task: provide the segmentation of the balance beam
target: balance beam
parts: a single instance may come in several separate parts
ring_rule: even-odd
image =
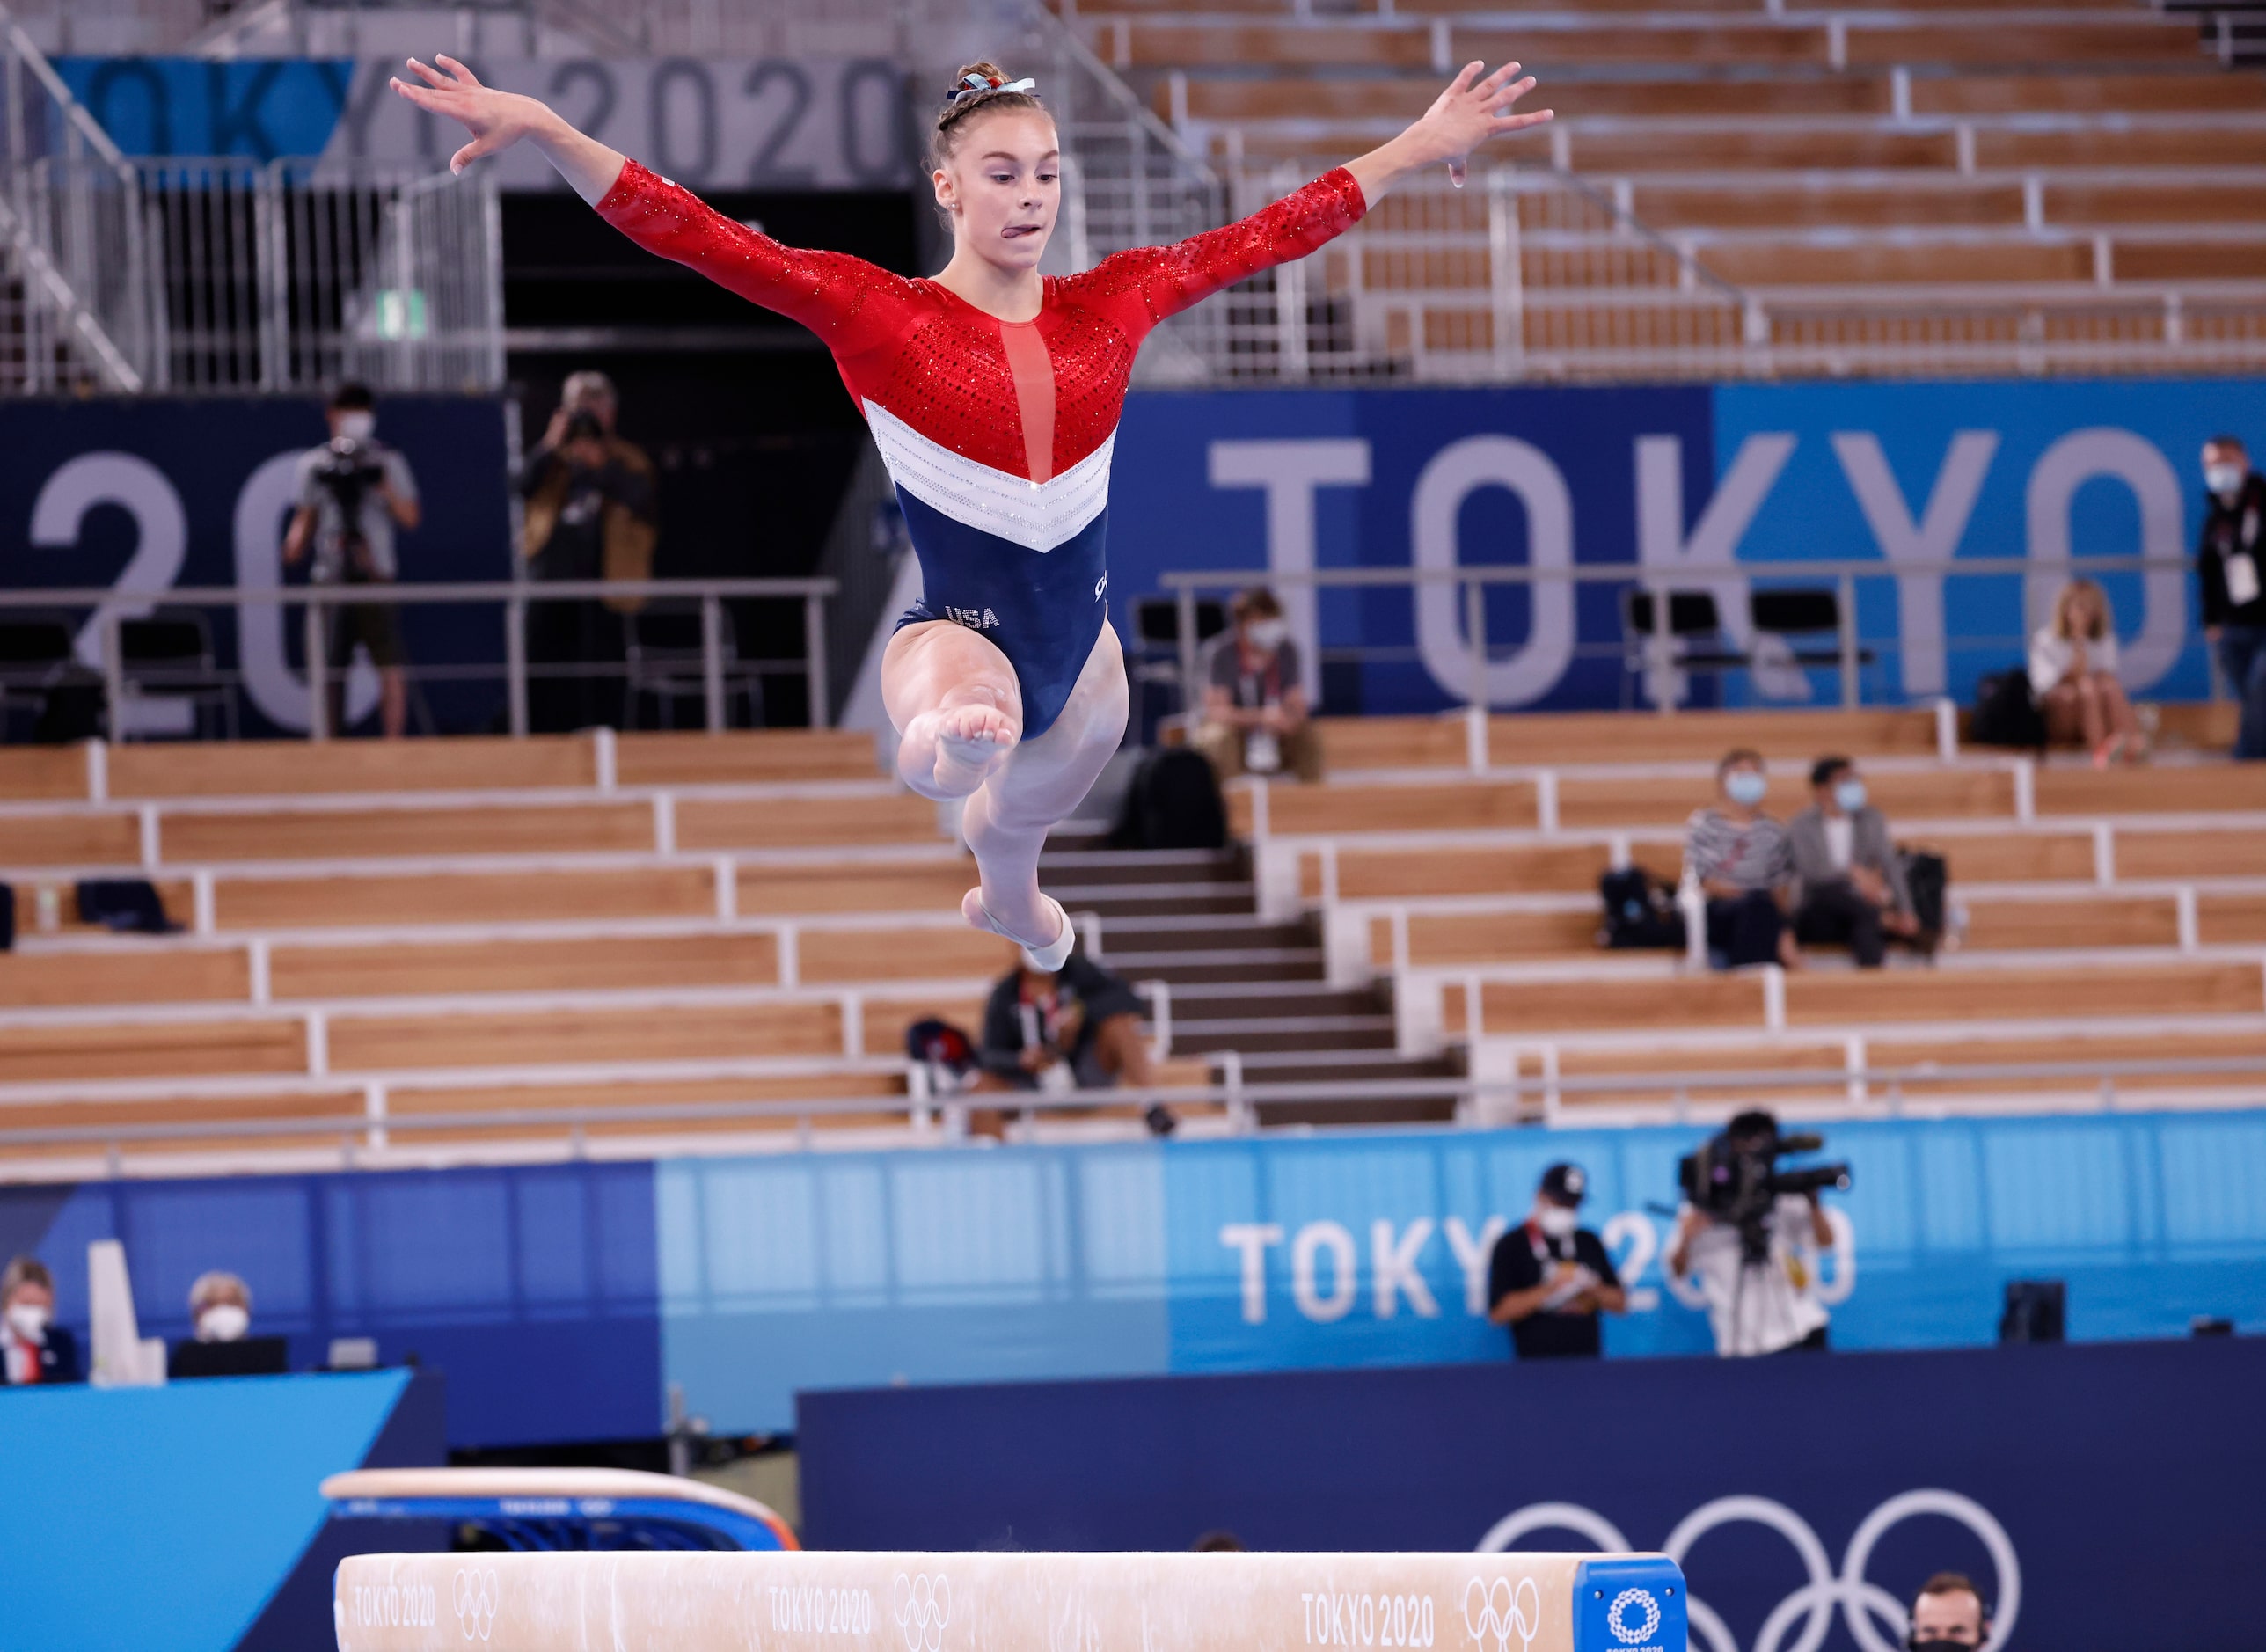
[[[1679,1568],[1664,1556],[1512,1553],[976,1553],[612,1552],[356,1556],[340,1564],[333,1609],[340,1652],[1363,1652],[1384,1648],[1444,1652],[1685,1652],[1685,1590]]]

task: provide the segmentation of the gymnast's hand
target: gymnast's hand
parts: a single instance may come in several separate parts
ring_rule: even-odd
[[[1522,65],[1513,62],[1482,77],[1483,63],[1468,62],[1423,114],[1397,137],[1348,164],[1371,205],[1406,174],[1444,161],[1458,188],[1465,183],[1469,154],[1481,143],[1552,120],[1552,110],[1513,113],[1511,106],[1535,87],[1534,77],[1518,77]]]
[[[458,121],[472,137],[450,157],[450,172],[461,174],[473,160],[504,150],[523,138],[530,138],[585,201],[595,205],[610,189],[625,160],[620,153],[579,133],[540,99],[484,86],[469,69],[447,55],[436,55],[437,69],[410,57],[406,65],[424,84],[414,84],[396,77],[390,83],[394,90],[419,107]]]

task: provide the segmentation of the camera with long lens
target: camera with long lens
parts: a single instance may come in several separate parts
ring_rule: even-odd
[[[341,525],[342,578],[347,583],[366,583],[376,579],[376,567],[362,528],[364,502],[384,479],[383,463],[369,443],[343,435],[330,441],[315,474],[339,509]]]
[[[1814,1133],[1783,1133],[1758,1120],[1751,1129],[1727,1129],[1710,1138],[1699,1151],[1678,1160],[1678,1176],[1683,1195],[1696,1209],[1739,1231],[1743,1261],[1750,1264],[1765,1261],[1770,1250],[1770,1218],[1777,1200],[1784,1195],[1807,1195],[1827,1188],[1846,1190],[1853,1185],[1850,1167],[1844,1162],[1781,1169],[1778,1161],[1785,1155],[1821,1151],[1824,1138]]]

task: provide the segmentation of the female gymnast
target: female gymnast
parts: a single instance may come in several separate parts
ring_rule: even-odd
[[[1153,326],[1217,290],[1326,245],[1408,173],[1443,161],[1460,186],[1468,154],[1484,142],[1551,118],[1509,109],[1535,83],[1513,62],[1488,76],[1474,62],[1400,136],[1246,219],[1171,246],[1124,251],[1072,277],[1042,277],[1038,268],[1061,202],[1056,128],[1028,80],[1012,82],[988,62],[962,70],[939,113],[932,143],[932,189],[955,237],[952,259],[934,279],[907,279],[844,253],[793,250],[713,211],[689,193],[574,128],[540,100],[484,87],[464,65],[442,55],[391,85],[418,106],[459,121],[472,136],[451,158],[451,171],[528,138],[603,219],[644,246],[810,328],[827,343],[892,475],[924,578],[924,601],[903,618],[882,660],[883,700],[901,737],[896,765],[906,785],[927,798],[965,800],[961,828],[981,879],[961,909],[970,924],[1021,945],[1039,969],[1058,969],[1075,943],[1066,911],[1038,888],[1037,865],[1047,833],[1081,801],[1122,738],[1129,695],[1120,646],[1106,618],[1105,514],[1112,448],[1136,351]]]

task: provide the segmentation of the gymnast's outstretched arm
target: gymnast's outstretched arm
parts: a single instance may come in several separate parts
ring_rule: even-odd
[[[392,78],[392,89],[421,108],[457,121],[471,132],[471,139],[450,157],[450,172],[460,174],[473,159],[501,151],[523,138],[531,141],[588,205],[596,206],[612,186],[627,162],[625,155],[581,133],[538,99],[485,87],[465,66],[446,55],[436,55],[437,69],[411,57],[406,65],[424,84]]]

